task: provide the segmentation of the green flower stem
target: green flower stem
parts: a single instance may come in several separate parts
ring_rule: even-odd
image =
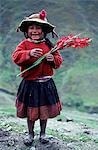
[[[19,76],[29,70],[41,63],[44,58],[45,58],[48,53],[45,54],[39,58],[36,62],[32,63],[34,64],[20,73],[16,75]]]

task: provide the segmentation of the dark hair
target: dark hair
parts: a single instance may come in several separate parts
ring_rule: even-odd
[[[54,45],[47,37],[46,39],[45,37],[46,43],[50,49],[54,47]]]
[[[28,36],[27,32],[24,32],[24,35],[27,40]]]

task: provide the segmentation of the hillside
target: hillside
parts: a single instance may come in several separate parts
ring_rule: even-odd
[[[19,73],[19,68],[14,64],[12,63],[11,58],[11,54],[14,49],[19,42],[24,38],[21,32],[17,34],[16,29],[21,20],[25,17],[35,12],[39,12],[42,8],[46,9],[48,15],[48,19],[51,20],[52,24],[56,25],[56,31],[58,32],[59,36],[71,34],[76,34],[82,32],[84,32],[82,36],[87,36],[93,39],[92,45],[87,48],[83,49],[65,49],[67,50],[61,53],[64,59],[62,67],[58,70],[56,72],[54,79],[57,85],[58,90],[62,101],[64,105],[77,107],[81,110],[87,110],[87,108],[89,112],[94,112],[96,105],[96,112],[98,112],[98,73],[98,53],[97,49],[98,45],[97,41],[98,37],[98,22],[97,18],[98,14],[97,8],[98,4],[98,0],[60,0],[62,1],[56,0],[41,0],[37,1],[33,0],[29,0],[24,2],[23,0],[3,0],[5,1],[0,0],[0,50],[1,48],[0,55],[0,88],[6,89],[10,91],[15,93],[21,79],[15,76]],[[0,100],[3,100],[1,95]],[[55,39],[54,42],[58,39]]]

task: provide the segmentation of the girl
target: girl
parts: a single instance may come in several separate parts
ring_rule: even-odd
[[[44,60],[38,65],[32,69],[29,70],[22,74],[21,76],[23,79],[20,84],[18,89],[16,101],[17,115],[18,117],[23,118],[27,118],[28,131],[28,135],[24,141],[25,145],[31,145],[34,139],[34,127],[35,121],[39,119],[40,121],[40,140],[42,143],[46,143],[48,141],[45,135],[46,127],[47,123],[47,119],[55,117],[60,114],[61,109],[61,105],[57,91],[55,84],[52,78],[53,74],[54,74],[53,70],[59,68],[62,63],[62,58],[59,52],[57,51],[52,54],[48,54]],[[23,32],[26,38],[17,46],[15,50],[12,54],[12,59],[19,67],[20,65],[20,70],[22,71],[29,67],[40,57],[49,51],[53,48],[53,45],[46,37],[47,34],[50,33],[54,34],[54,26],[47,21],[46,17],[46,13],[43,9],[40,13],[31,15],[22,21],[17,29]]]

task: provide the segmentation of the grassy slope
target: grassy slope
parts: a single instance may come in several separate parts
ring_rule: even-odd
[[[78,62],[77,61],[74,65],[74,67],[71,67],[68,71],[63,74],[62,86],[60,90],[62,91],[63,96],[64,96],[66,100],[68,95],[70,97],[72,95],[74,100],[74,98],[75,96],[79,98],[81,101],[81,99],[83,100],[85,104],[92,105],[98,105],[98,100],[97,102],[98,94],[98,70],[97,66],[92,66],[84,63]]]
[[[97,70],[98,63],[97,40],[97,25],[96,27],[97,22],[96,18],[97,10],[97,1],[90,1],[74,0],[74,4],[72,0],[63,0],[59,1],[59,0],[41,1],[37,1],[37,2],[29,0],[23,6],[23,0],[19,1],[20,0],[9,1],[11,0],[7,0],[1,2],[2,18],[1,23],[2,21],[3,26],[1,26],[2,31],[0,37],[0,49],[3,51],[0,51],[0,72],[3,72],[0,75],[0,87],[8,89],[12,91],[16,92],[20,79],[15,76],[19,73],[19,69],[12,63],[11,58],[11,53],[22,37],[22,34],[16,33],[15,30],[18,24],[23,17],[28,15],[35,11],[37,12],[43,8],[47,9],[49,21],[50,19],[53,24],[57,24],[57,30],[61,36],[62,35],[72,33],[78,33],[83,31],[87,31],[82,35],[88,36],[93,38],[93,42],[92,46],[85,49],[76,51],[74,50],[69,50],[66,52],[62,52],[63,58],[64,56],[64,61],[63,65],[60,70],[58,70],[56,75],[54,78],[56,82],[59,93],[63,103],[72,101],[78,102],[76,101],[84,102],[85,105],[98,105],[97,99],[98,95],[97,90],[98,92],[98,68]],[[8,26],[4,25],[6,20],[7,25]],[[2,95],[0,100],[3,100]],[[6,95],[3,97],[7,98]],[[32,9],[33,6],[33,11]]]

